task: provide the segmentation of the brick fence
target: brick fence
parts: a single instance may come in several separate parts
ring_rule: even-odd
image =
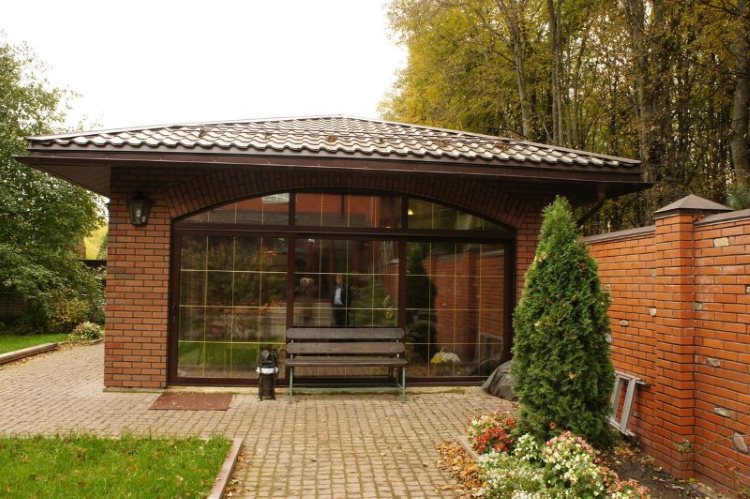
[[[656,225],[586,238],[591,253],[598,262],[602,283],[614,299],[611,307],[613,359],[617,370],[639,377],[648,384],[637,392],[630,427],[647,451],[670,472],[682,478],[694,477],[733,491],[741,491],[750,484],[750,369],[750,210],[732,212],[693,196],[655,212]]]

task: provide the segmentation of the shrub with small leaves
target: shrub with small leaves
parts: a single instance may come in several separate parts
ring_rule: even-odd
[[[48,320],[50,326],[50,330],[63,333],[70,330],[70,328],[87,318],[87,314],[91,306],[84,300],[74,296],[70,296],[69,292],[55,293]]]
[[[520,436],[512,452],[490,452],[479,457],[479,465],[485,485],[480,492],[484,497],[495,498],[522,498],[531,497],[539,499],[566,498],[609,498],[622,499],[635,498],[640,499],[649,497],[648,490],[632,480],[621,481],[615,472],[601,464],[597,452],[582,438],[570,432],[565,432],[542,445],[530,433]]]
[[[86,321],[79,324],[69,335],[69,340],[73,342],[92,341],[103,337],[104,333],[104,329],[98,324]]]
[[[512,433],[516,426],[516,420],[500,412],[494,412],[471,420],[467,429],[467,437],[474,450],[480,454],[483,454],[491,451],[500,452],[508,452],[512,450],[515,440]]]

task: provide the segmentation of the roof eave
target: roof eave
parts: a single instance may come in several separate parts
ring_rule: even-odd
[[[484,162],[456,162],[401,158],[397,159],[350,157],[345,158],[319,155],[299,156],[285,156],[275,155],[257,156],[220,154],[212,156],[207,154],[189,155],[182,153],[145,153],[137,154],[65,150],[62,155],[49,151],[32,151],[32,155],[16,157],[20,162],[37,168],[108,197],[111,168],[128,167],[247,168],[260,168],[323,169],[327,171],[341,171],[378,172],[386,174],[452,175],[490,180],[502,180],[533,183],[562,182],[566,184],[583,183],[590,185],[599,184],[610,186],[606,189],[615,196],[644,189],[651,185],[640,180],[640,171],[634,168],[626,170],[601,167],[597,170],[589,168],[519,164],[511,162],[504,164]]]

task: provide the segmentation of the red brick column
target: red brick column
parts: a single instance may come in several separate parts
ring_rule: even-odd
[[[661,454],[661,462],[676,476],[686,478],[692,475],[695,422],[694,416],[695,398],[694,362],[695,348],[694,308],[695,304],[694,269],[694,229],[695,213],[691,210],[677,209],[655,214],[656,224],[654,241],[655,283],[654,307],[657,311],[654,318],[655,346],[655,403],[657,411],[663,418],[654,427],[654,451]]]

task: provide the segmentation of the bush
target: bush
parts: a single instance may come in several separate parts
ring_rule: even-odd
[[[15,318],[8,326],[18,334],[33,333],[41,331],[67,333],[77,324],[86,320],[103,322],[103,273],[86,267],[71,257],[60,255],[38,254],[32,250],[20,252],[6,244],[0,243],[0,287],[3,293],[11,293],[22,298],[25,305],[19,317]]]
[[[86,320],[90,307],[88,303],[82,299],[74,296],[67,296],[66,291],[60,291],[51,303],[50,312],[48,319],[48,330],[52,332],[65,332],[69,331],[76,325]]]
[[[599,464],[597,453],[584,439],[569,432],[565,432],[541,445],[531,434],[523,434],[518,440],[513,452],[491,452],[479,457],[480,472],[485,482],[482,492],[485,497],[496,498],[517,498],[532,497],[540,499],[551,498],[642,498],[649,497],[647,490],[633,481],[621,481],[615,472],[605,466]]]
[[[86,321],[79,324],[69,335],[69,340],[73,342],[92,341],[103,337],[104,333],[104,329],[98,324]]]
[[[595,262],[588,254],[586,246],[579,238],[570,205],[564,198],[558,197],[553,204],[545,208],[540,240],[534,261],[528,269],[523,294],[514,314],[514,338],[512,375],[515,382],[514,391],[521,404],[520,431],[530,433],[540,441],[544,441],[566,430],[571,430],[599,448],[607,448],[615,442],[615,435],[608,422],[609,397],[614,381],[614,371],[610,357],[608,307],[610,298],[602,291]]]

